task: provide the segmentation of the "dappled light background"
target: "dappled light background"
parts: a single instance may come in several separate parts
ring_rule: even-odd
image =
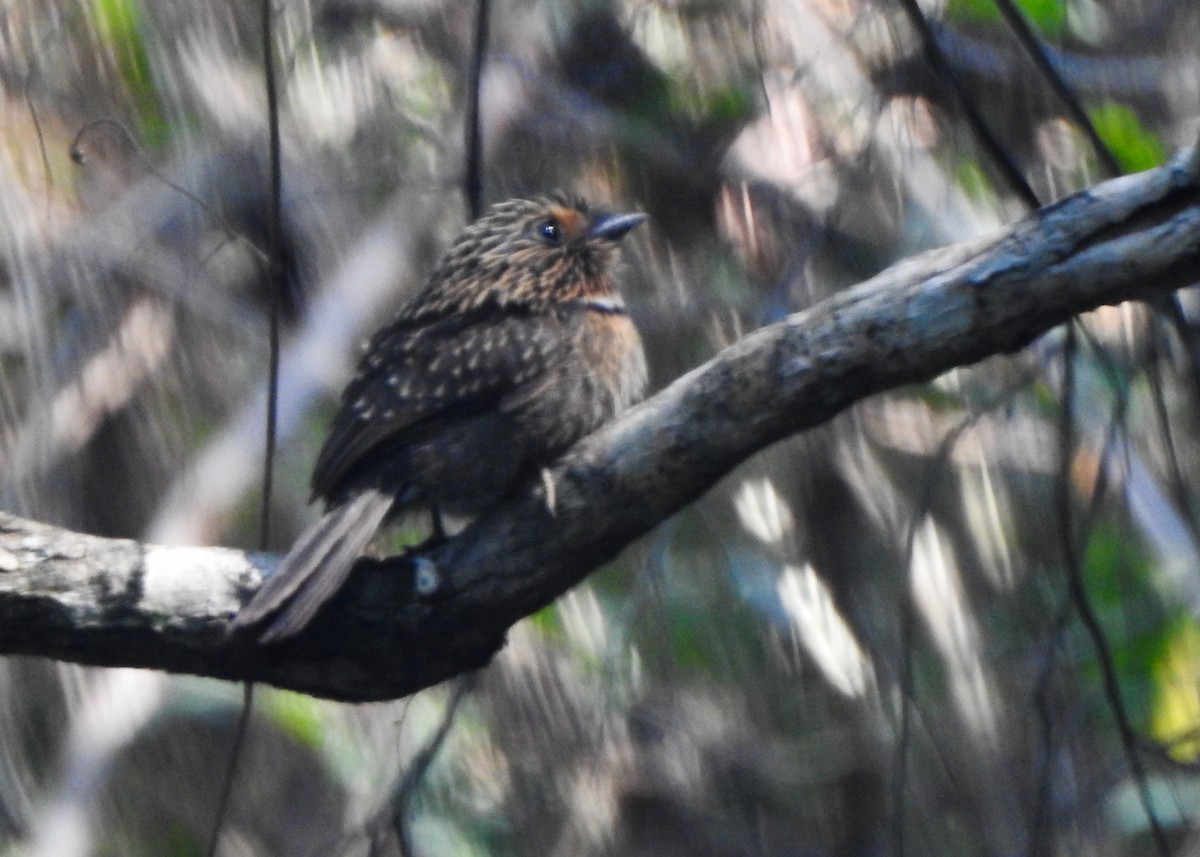
[[[261,688],[218,845],[219,854],[396,854],[406,839],[416,855],[963,855],[1200,853],[1200,562],[1196,513],[1199,352],[1194,294],[1101,310],[1019,352],[865,401],[829,424],[764,451],[562,599],[519,625],[449,718],[451,687],[388,704],[346,706]],[[625,244],[623,289],[646,341],[654,387],[662,386],[752,329],[803,309],[917,252],[987,235],[1029,211],[1112,175],[1153,167],[1200,134],[1200,7],[1163,0],[948,0],[917,5],[897,0],[492,0],[480,88],[484,200],[562,188],[651,217]],[[0,509],[91,532],[169,543],[256,545],[264,447],[270,296],[263,261],[270,190],[259,5],[229,0],[4,0],[0,27]],[[467,0],[285,0],[274,7],[283,155],[283,337],[272,547],[282,550],[311,516],[306,478],[361,341],[411,293],[466,217],[464,128],[477,5]],[[0,852],[43,855],[196,855],[207,847],[241,700],[236,685],[11,658],[0,663]],[[424,776],[407,778],[439,731],[446,735]]]

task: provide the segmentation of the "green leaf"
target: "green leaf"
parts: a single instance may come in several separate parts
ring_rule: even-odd
[[[1099,135],[1116,157],[1123,171],[1130,173],[1142,171],[1165,164],[1168,155],[1167,148],[1157,134],[1144,126],[1132,109],[1119,103],[1109,102],[1090,110],[1090,117]]]
[[[1159,628],[1149,617],[1156,614],[1157,598],[1149,586],[1147,560],[1136,540],[1129,540],[1118,526],[1107,523],[1098,526],[1090,533],[1080,568],[1088,599],[1101,624],[1126,703],[1137,721],[1146,713],[1151,692],[1150,663],[1161,652]],[[1098,693],[1103,677],[1090,636],[1080,622],[1073,627],[1073,636],[1087,659],[1082,674]]]
[[[1067,19],[1067,3],[1063,0],[1016,0],[1016,5],[1032,27],[1047,37],[1058,38],[1065,32]],[[1002,23],[1002,17],[994,0],[950,0],[947,10],[947,19],[954,23],[998,25]]]
[[[1180,762],[1193,762],[1200,758],[1200,683],[1196,680],[1200,672],[1200,628],[1188,617],[1177,623],[1165,650],[1154,665],[1155,693],[1150,719],[1150,729],[1155,738],[1169,746],[1171,756]]]
[[[144,37],[145,28],[138,0],[91,0],[98,39],[112,55],[123,84],[133,101],[139,122],[139,131],[142,139],[152,146],[164,143],[169,132],[161,114],[154,84],[146,41]]]
[[[314,749],[321,749],[326,722],[319,702],[303,694],[287,691],[277,690],[269,694],[261,695],[257,703],[259,709],[284,730],[302,744]]]
[[[955,168],[955,177],[961,189],[971,200],[977,203],[992,203],[996,198],[995,189],[983,169],[975,161],[964,161]]]

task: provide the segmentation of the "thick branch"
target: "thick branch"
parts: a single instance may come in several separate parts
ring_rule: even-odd
[[[554,599],[647,530],[702,494],[748,455],[792,433],[819,424],[872,393],[936,376],[949,368],[1020,348],[1081,311],[1190,284],[1200,268],[1200,211],[1191,154],[1168,167],[1106,183],[1039,212],[995,241],[951,248],[908,261],[849,291],[747,337],[574,448],[540,485],[481,519],[415,564],[408,560],[361,564],[348,587],[300,638],[274,648],[224,638],[224,625],[257,583],[262,566],[234,550],[158,548],[79,535],[0,516],[0,652],[35,654],[95,664],[148,667],[275,684],[345,700],[399,697],[488,662],[512,623]],[[430,594],[415,595],[414,576]]]

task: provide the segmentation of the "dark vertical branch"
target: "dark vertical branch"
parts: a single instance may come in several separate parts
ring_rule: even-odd
[[[901,694],[900,720],[896,743],[891,802],[892,851],[895,857],[905,857],[907,838],[907,798],[909,752],[912,741],[912,709],[915,703],[913,649],[915,633],[915,610],[911,596],[902,599],[900,622],[900,665],[899,678]],[[906,537],[904,561],[902,567],[907,591],[911,594],[911,566],[919,509],[910,519]],[[931,492],[936,473],[931,468],[925,487]],[[943,444],[943,449],[949,452],[951,444]],[[917,505],[925,505],[923,501]]]
[[[1038,197],[1011,157],[985,123],[975,106],[975,102],[966,92],[950,67],[937,43],[931,26],[921,10],[916,0],[900,0],[900,4],[921,39],[926,58],[937,77],[951,94],[957,107],[967,123],[973,135],[1000,171],[1005,181],[1030,209],[1041,207]]]
[[[1164,857],[1172,853],[1166,835],[1154,810],[1144,769],[1137,745],[1137,738],[1128,716],[1109,644],[1086,589],[1076,537],[1071,500],[1071,466],[1075,445],[1075,419],[1074,404],[1076,380],[1074,363],[1077,350],[1077,338],[1073,324],[1068,326],[1064,353],[1063,412],[1060,425],[1059,440],[1060,471],[1056,487],[1056,501],[1062,537],[1062,550],[1069,595],[1095,651],[1101,674],[1106,701],[1113,714],[1117,729],[1157,852]]]
[[[472,47],[467,85],[467,100],[465,112],[465,153],[464,190],[471,220],[477,219],[482,213],[483,201],[483,160],[480,120],[480,101],[483,67],[487,49],[490,6],[489,0],[477,0]]]
[[[1077,98],[1055,66],[1041,41],[1024,16],[1011,0],[994,0],[998,9],[1033,63],[1062,103],[1068,116],[1082,132],[1093,149],[1107,177],[1112,178],[1121,175],[1123,171],[1113,152],[1103,140]],[[1200,377],[1200,338],[1188,320],[1176,294],[1149,301],[1154,309],[1175,329],[1186,349],[1194,384]]]
[[[1071,513],[1070,457],[1074,446],[1074,360],[1077,339],[1074,323],[1068,323],[1064,360],[1064,402],[1060,440],[1061,470],[1058,480],[1058,503],[1069,594],[1095,650],[1102,674],[1107,702],[1113,713],[1130,768],[1158,851],[1163,855],[1171,853],[1165,833],[1151,803],[1146,776],[1136,745],[1136,737],[1124,705],[1110,647],[1086,591]],[[932,28],[914,0],[899,0],[922,40],[926,57],[937,75],[949,89],[973,134],[997,166],[1013,191],[1032,209],[1040,207],[1041,201],[985,123],[938,48]],[[1092,142],[1102,163],[1115,175],[1120,174],[1120,168],[1070,91],[1055,72],[1023,17],[1004,0],[997,0],[997,5],[1020,39],[1023,33],[1029,38],[1022,43],[1066,105],[1069,112]],[[1086,532],[1092,523],[1092,515],[1087,515],[1080,532]]]
[[[254,683],[245,681],[242,685],[243,691],[243,698],[233,736],[232,743],[221,784],[217,805],[207,843],[205,857],[215,857],[225,819],[227,815],[242,749],[244,745],[250,717],[253,709]]]
[[[1155,328],[1147,338],[1146,374],[1150,387],[1152,404],[1165,457],[1165,471],[1173,501],[1193,534],[1200,534],[1200,530],[1189,495],[1189,487],[1179,455],[1179,445],[1173,431],[1166,401],[1166,380],[1163,376],[1162,365],[1166,357],[1162,352],[1160,331]],[[1196,377],[1194,369],[1191,373],[1193,382]]]
[[[1169,846],[1152,804],[1133,729],[1124,706],[1106,638],[1087,597],[1069,517],[1069,504],[1065,498],[1060,498],[1065,553],[1071,597],[1092,640],[1103,671],[1105,690],[1157,849],[1162,854],[1169,854]],[[1067,114],[1088,140],[1108,178],[1117,177],[1123,172],[1114,154],[1102,139],[1076,97],[1051,62],[1041,42],[1012,0],[994,0],[995,4],[1035,66],[1061,101]],[[1069,463],[1072,410],[1071,391],[1074,385],[1073,348],[1069,347],[1066,352],[1063,429],[1062,468],[1059,478],[1060,490],[1069,490]],[[1189,523],[1194,522],[1180,475],[1159,385],[1154,385],[1153,401],[1165,436],[1165,444],[1172,467],[1172,485],[1183,489],[1174,492],[1177,506]],[[1151,302],[1155,309],[1176,326],[1185,344],[1195,344],[1195,334],[1183,313],[1176,294]],[[1085,524],[1084,533],[1091,527],[1100,506],[1097,495]],[[1117,421],[1123,418],[1126,402],[1123,395],[1119,402]],[[1196,377],[1197,355],[1192,348],[1192,375]],[[1069,346],[1074,342],[1072,325],[1069,329]],[[1109,460],[1105,451],[1100,460]]]
[[[994,0],[996,6],[1034,65],[1062,103],[1067,114],[1088,140],[1108,178],[1117,177],[1122,171],[1113,153],[1100,137],[1096,129],[1073,92],[1055,67],[1044,47],[1024,16],[1011,0]]]
[[[1052,707],[1053,683],[1058,664],[1058,655],[1070,621],[1071,603],[1066,598],[1057,609],[1048,636],[1049,641],[1044,659],[1039,667],[1032,696],[1038,723],[1038,742],[1041,753],[1038,769],[1029,843],[1031,857],[1048,857],[1059,851],[1054,847],[1056,830],[1053,824],[1054,813],[1050,808],[1056,796],[1054,787],[1055,737],[1055,717]]]
[[[474,673],[458,677],[455,683],[445,709],[442,720],[435,732],[410,762],[408,770],[401,776],[386,807],[385,812],[372,824],[375,828],[371,837],[373,844],[371,853],[378,852],[381,838],[387,829],[385,822],[390,809],[391,828],[395,835],[400,852],[403,857],[412,857],[414,852],[406,824],[406,813],[412,797],[427,773],[454,725],[459,707],[474,684]]]
[[[1200,402],[1200,335],[1182,307],[1178,294],[1173,293],[1159,301],[1149,301],[1154,308],[1165,316],[1169,326],[1178,337],[1187,357],[1193,396]]]
[[[30,84],[27,79],[24,89],[24,97],[35,132],[43,171],[45,176],[47,190],[46,201],[47,212],[49,212],[52,203],[51,194],[55,184],[53,170],[50,162],[43,125],[34,99],[30,90]]]
[[[464,129],[464,193],[471,221],[483,214],[483,152],[480,113],[482,74],[487,51],[490,5],[489,0],[477,0],[467,84]],[[400,779],[388,804],[391,823],[400,853],[406,857],[413,852],[406,825],[406,815],[411,797],[423,779],[453,725],[460,704],[474,683],[468,675],[459,679],[453,691],[441,724],[427,744],[413,760],[408,770]],[[379,838],[385,828],[379,819],[374,826],[371,853],[377,852]],[[444,538],[439,510],[434,506],[432,516],[435,533]]]
[[[898,857],[906,855],[907,834],[905,820],[905,811],[908,776],[908,757],[912,733],[911,710],[915,695],[913,684],[913,648],[915,636],[915,619],[912,599],[905,598],[901,618],[901,655],[900,682],[903,702],[895,752],[895,772],[891,800],[893,853]],[[951,457],[959,441],[984,416],[1009,403],[1019,390],[1024,388],[1032,378],[1031,373],[1022,373],[1015,383],[1006,387],[997,397],[966,416],[943,436],[933,457],[925,468],[916,504],[907,524],[902,565],[907,583],[911,584],[911,570],[918,527],[930,511],[941,475],[946,471]]]
[[[280,249],[282,206],[282,172],[278,96],[274,49],[272,0],[261,0],[261,29],[268,135],[269,194],[266,222],[266,283],[269,305],[268,332],[268,373],[264,457],[262,475],[259,538],[259,549],[266,551],[270,545],[274,465],[276,449],[280,347],[280,308],[283,288]],[[244,682],[242,703],[218,798],[218,803],[205,857],[214,857],[231,798],[239,761],[247,733],[254,700],[254,682]]]
[[[921,39],[926,58],[938,79],[951,95],[958,109],[986,155],[997,167],[1008,186],[1032,211],[1042,204],[1033,189],[1008,153],[988,127],[938,47],[932,28],[915,0],[899,0],[907,16]],[[911,727],[909,709],[912,690],[912,656],[911,651],[913,628],[912,606],[906,598],[902,632],[904,649],[901,678],[903,698],[893,794],[893,848],[898,857],[903,857],[906,850],[904,796],[907,785],[907,758]],[[915,513],[910,522],[905,545],[905,569],[910,567],[917,525],[920,518]],[[947,455],[969,423],[965,423],[943,442],[941,452]],[[928,498],[923,498],[921,506],[928,506]],[[932,491],[931,478],[925,488]]]
[[[278,98],[273,42],[273,18],[270,0],[262,0],[262,43],[267,107],[269,180],[269,206],[266,219],[267,257],[266,279],[269,298],[269,347],[265,449],[262,479],[262,497],[260,515],[259,548],[265,550],[269,547],[271,523],[270,513],[273,484],[273,470],[276,448],[280,337],[279,318],[283,284],[280,252],[282,197],[282,174]]]

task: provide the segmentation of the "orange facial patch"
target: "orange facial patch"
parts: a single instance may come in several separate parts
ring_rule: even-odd
[[[550,206],[549,213],[559,227],[565,240],[569,242],[577,239],[586,233],[589,223],[586,217],[577,210],[573,208],[561,206]]]

